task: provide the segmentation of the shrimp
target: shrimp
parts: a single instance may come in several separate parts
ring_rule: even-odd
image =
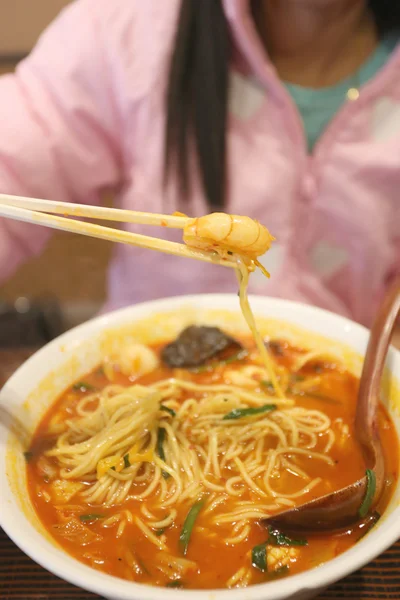
[[[212,213],[212,214],[189,220],[183,231],[183,239],[186,244],[191,247],[204,250],[212,250],[216,251],[220,250],[239,254],[253,260],[267,252],[275,238],[270,233],[267,228],[262,225],[257,221],[245,216],[231,215],[223,213]]]

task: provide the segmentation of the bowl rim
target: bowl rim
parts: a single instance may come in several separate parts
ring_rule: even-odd
[[[363,567],[395,543],[400,537],[400,507],[396,507],[388,517],[384,518],[382,524],[345,553],[322,565],[287,578],[239,589],[195,590],[178,590],[184,600],[221,600],[228,596],[233,600],[264,600],[266,595],[273,600],[283,600],[299,594],[321,590]],[[61,548],[53,545],[38,532],[19,508],[24,520],[23,526],[14,519],[9,506],[0,495],[0,526],[19,548],[43,568],[66,581],[104,597],[119,600],[160,600],[165,597],[171,600],[176,599],[176,590],[149,586],[128,581],[97,571],[75,559]],[[199,308],[224,308],[228,311],[236,310],[237,294],[199,294],[193,295],[168,297],[123,308],[94,318],[66,332],[33,354],[11,377],[0,392],[0,404],[15,383],[24,380],[25,374],[61,344],[66,344],[79,340],[87,339],[105,330],[117,327],[130,320],[134,323],[142,316],[165,311],[172,311],[182,304],[189,305]],[[368,329],[344,317],[316,307],[288,300],[254,295],[249,298],[255,312],[265,317],[294,323],[305,330],[309,329],[327,337],[336,337],[309,326],[307,318],[317,321],[321,319],[331,323],[331,328],[341,332],[353,332],[366,344],[368,337]],[[400,381],[400,352],[392,347],[391,352],[395,359],[393,372]],[[5,465],[7,444],[0,446],[0,458]],[[268,311],[289,313],[288,317],[269,315]],[[28,526],[30,535],[23,535]],[[300,324],[300,318],[304,318],[304,324]],[[69,354],[68,350],[65,354],[66,361]]]

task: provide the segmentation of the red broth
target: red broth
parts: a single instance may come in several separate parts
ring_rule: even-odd
[[[133,516],[142,517],[142,502],[129,498],[120,506],[107,507],[88,505],[78,493],[65,505],[55,501],[52,491],[52,482],[59,477],[57,460],[45,458],[45,451],[54,445],[55,437],[49,434],[49,425],[55,418],[62,422],[75,416],[77,403],[94,389],[102,390],[109,382],[99,367],[82,379],[85,385],[72,387],[64,392],[49,410],[36,431],[27,457],[28,483],[31,498],[40,520],[55,539],[68,553],[87,565],[114,576],[152,585],[192,589],[222,588],[235,585],[231,578],[245,566],[249,574],[245,584],[255,584],[301,572],[325,562],[342,553],[355,544],[369,529],[374,517],[336,535],[321,535],[307,538],[308,545],[294,548],[280,548],[268,547],[270,568],[264,573],[252,565],[252,548],[265,542],[268,536],[266,529],[258,521],[251,522],[248,534],[242,542],[235,545],[226,543],[224,538],[231,535],[231,525],[215,527],[211,515],[200,511],[192,532],[186,558],[195,565],[180,574],[175,571],[169,576],[157,566],[161,553],[138,527],[135,522],[127,523],[121,536],[117,537],[118,523],[107,528],[102,525],[107,518],[126,509]],[[297,406],[323,411],[333,422],[340,418],[350,433],[343,444],[334,444],[328,455],[335,461],[335,466],[327,469],[326,465],[308,461],[307,456],[297,462],[313,477],[321,477],[322,481],[300,503],[349,484],[365,474],[365,464],[353,434],[358,382],[353,375],[332,365],[315,362],[307,365],[294,377],[301,381],[320,374],[320,384],[307,395],[295,396]],[[239,363],[217,365],[212,361],[211,366],[198,372],[160,367],[150,374],[135,380],[116,373],[117,382],[124,386],[131,386],[133,382],[148,385],[168,377],[178,377],[197,383],[222,383],[226,372],[244,364],[251,365],[257,356],[250,354]],[[379,410],[379,427],[385,455],[386,469],[386,487],[376,509],[382,515],[388,503],[398,476],[398,442],[394,427],[385,409],[382,405]],[[179,539],[185,519],[194,502],[189,502],[177,507],[178,513],[173,526],[154,534],[163,538],[171,556],[181,556]],[[271,346],[277,363],[290,368],[293,359],[303,351],[281,342]],[[64,537],[58,534],[58,525],[71,518],[80,526],[76,536]],[[241,499],[256,503],[264,502],[249,488]],[[146,507],[157,515],[161,512],[155,508],[157,497],[146,499]],[[228,499],[224,504],[224,510],[229,511],[233,499]],[[188,398],[188,392],[181,396],[181,402]]]

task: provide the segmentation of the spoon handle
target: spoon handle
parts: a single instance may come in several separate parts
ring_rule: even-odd
[[[390,287],[379,310],[371,331],[360,382],[357,407],[355,429],[358,434],[359,440],[365,449],[373,449],[373,442],[378,436],[376,417],[380,394],[381,382],[387,354],[392,336],[400,310],[400,276],[398,276]]]

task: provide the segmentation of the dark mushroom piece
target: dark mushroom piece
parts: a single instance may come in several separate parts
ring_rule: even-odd
[[[228,351],[237,352],[243,348],[240,343],[226,334],[217,327],[197,326],[188,326],[178,337],[175,341],[165,346],[161,354],[162,361],[169,367],[174,368],[193,368],[202,366],[208,360]]]

